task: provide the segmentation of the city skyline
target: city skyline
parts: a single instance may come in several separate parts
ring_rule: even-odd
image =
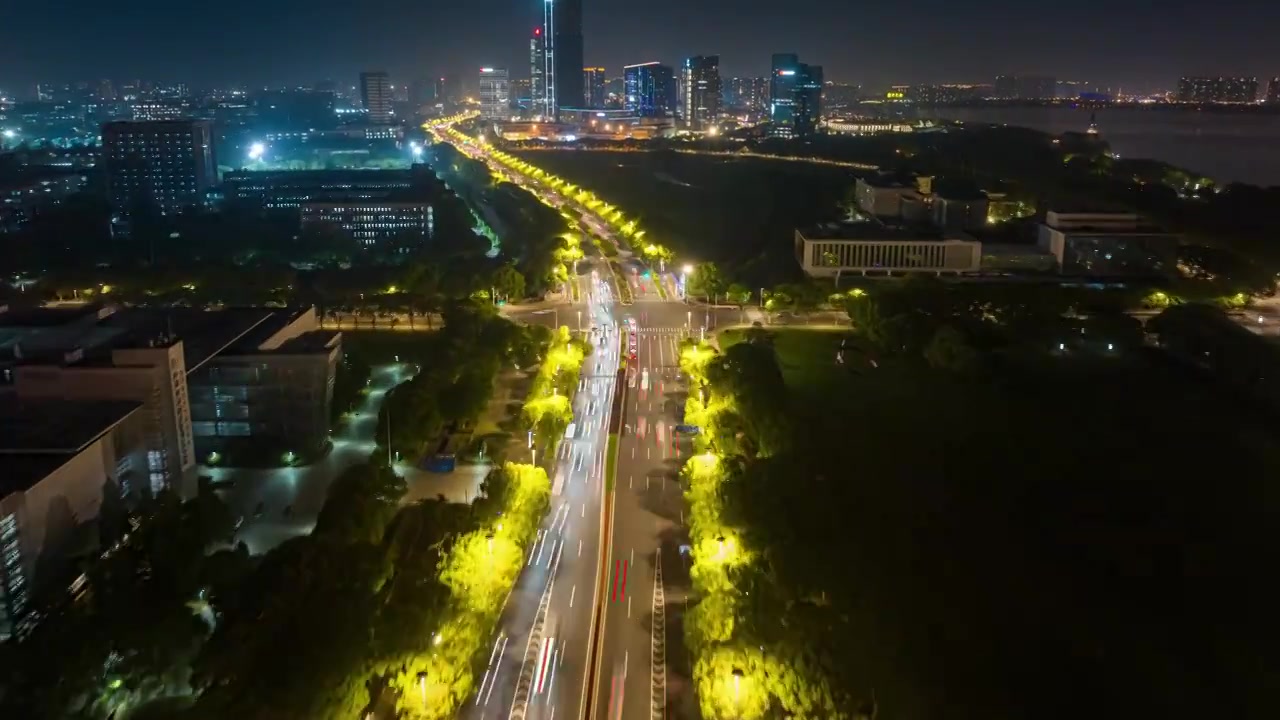
[[[1058,32],[1064,20],[1047,9],[986,5],[981,12],[930,1],[927,8],[876,7],[859,10],[856,19],[837,0],[805,0],[787,7],[788,23],[778,23],[778,6],[758,0],[735,4],[714,0],[693,6],[638,6],[615,0],[588,0],[583,3],[584,65],[607,67],[610,77],[619,76],[624,65],[655,61],[673,66],[692,55],[720,55],[722,77],[765,76],[773,52],[797,52],[824,66],[828,80],[876,86],[900,83],[990,82],[998,74],[1044,74],[1117,86],[1140,92],[1172,89],[1181,75],[1237,75],[1267,78],[1280,74],[1265,28],[1280,20],[1280,9],[1222,7],[1211,37],[1178,8],[1159,13],[1085,0],[1072,6],[1079,18],[1106,18],[1087,34]],[[481,64],[521,69],[512,78],[523,78],[528,68],[529,32],[539,23],[541,3],[482,0],[461,5],[414,6],[382,0],[364,5],[358,13],[282,0],[266,5],[233,0],[219,6],[224,17],[246,19],[221,24],[174,12],[156,16],[140,27],[110,8],[75,0],[55,17],[47,6],[21,6],[8,13],[13,26],[25,29],[0,47],[0,88],[21,97],[34,83],[141,77],[163,82],[184,81],[196,86],[309,84],[328,77],[352,85],[361,70],[386,69],[397,83],[440,74],[472,75]],[[69,11],[79,23],[60,23]],[[672,24],[666,19],[678,12],[683,20]],[[911,32],[885,32],[886,28],[908,28]]]

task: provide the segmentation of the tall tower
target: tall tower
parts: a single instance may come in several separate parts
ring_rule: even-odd
[[[374,72],[361,72],[360,77],[361,93],[363,104],[368,112],[368,121],[373,124],[390,124],[392,117],[392,94],[389,76],[386,72],[376,71]]]
[[[554,0],[543,0],[543,50],[544,84],[543,93],[545,104],[541,114],[545,119],[553,121],[558,120],[558,116],[556,99],[558,90],[556,52],[556,16]]]
[[[530,43],[530,104],[534,115],[541,115],[545,112],[546,94],[545,39],[542,26],[534,27]]]
[[[693,130],[705,130],[715,123],[720,108],[721,84],[718,66],[720,57],[714,56],[694,56],[685,60],[681,70],[681,85],[683,113],[683,121],[686,128]]]
[[[546,0],[547,10],[552,17],[552,24],[543,30],[551,37],[554,59],[548,52],[548,65],[554,65],[555,87],[553,94],[548,84],[548,94],[553,97],[556,108],[565,107],[582,107],[585,95],[584,79],[583,6],[582,0]]]

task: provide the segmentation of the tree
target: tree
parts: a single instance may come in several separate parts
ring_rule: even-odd
[[[490,280],[491,286],[498,297],[518,300],[524,298],[526,287],[525,277],[513,265],[508,263],[495,270]]]
[[[935,332],[924,351],[924,357],[932,368],[954,372],[967,372],[975,367],[978,357],[977,353],[962,332],[950,325],[944,325]]]
[[[731,283],[725,291],[726,299],[735,305],[741,310],[750,300],[753,292],[745,286],[739,283]]]
[[[690,292],[695,295],[702,295],[708,302],[712,301],[712,296],[717,295],[724,290],[724,279],[717,265],[710,262],[703,262],[696,265],[686,281]]]
[[[381,542],[383,534],[394,516],[407,489],[404,479],[391,468],[375,459],[371,461],[353,466],[344,472],[331,484],[316,523],[314,535],[344,542],[365,542],[373,544]],[[375,453],[374,458],[380,459],[380,454]]]

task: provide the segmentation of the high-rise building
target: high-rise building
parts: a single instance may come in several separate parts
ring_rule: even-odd
[[[995,79],[993,87],[993,93],[995,98],[1004,99],[1014,99],[1016,96],[1016,89],[1017,77],[1013,75],[998,75]]]
[[[364,107],[368,113],[369,122],[375,124],[390,124],[393,118],[392,103],[392,89],[388,73],[381,71],[362,72],[360,76],[361,96]]]
[[[755,113],[765,112],[768,108],[770,95],[768,78],[758,77],[729,78],[724,84],[723,91],[723,102],[725,106],[735,109]]]
[[[98,101],[114,101],[116,98],[116,92],[112,81],[108,79],[103,79],[99,81],[95,94]]]
[[[585,98],[584,75],[583,0],[545,0],[549,14],[553,15],[551,25],[545,28],[543,32],[552,36],[553,57],[548,57],[548,63],[554,65],[555,84],[553,96],[556,107],[580,107]]]
[[[583,69],[585,90],[584,107],[594,109],[603,109],[605,105],[605,67],[587,67]]]
[[[655,61],[641,64],[624,66],[624,109],[640,117],[667,117],[674,111],[676,102],[676,92],[674,71],[669,67]]]
[[[795,91],[794,125],[796,137],[805,137],[815,134],[822,115],[822,98],[824,86],[823,66],[802,64]]]
[[[1184,77],[1179,79],[1177,101],[1196,103],[1252,103],[1256,101],[1258,89],[1257,77]]]
[[[693,130],[705,130],[715,123],[720,110],[721,86],[719,71],[719,55],[689,57],[684,61],[681,73],[681,87],[684,127]]]
[[[1269,104],[1280,103],[1280,77],[1273,77],[1269,82],[1266,93],[1266,102]]]
[[[111,208],[113,234],[128,234],[130,219],[135,211],[144,208],[166,215],[179,213],[190,207],[203,205],[207,191],[217,183],[217,171],[210,122],[201,120],[170,120],[145,122],[127,121],[109,122],[102,127],[103,159]]]
[[[546,100],[546,63],[545,40],[543,29],[541,26],[534,28],[530,42],[530,101],[535,115],[540,115],[545,112]]]
[[[482,116],[491,119],[504,119],[510,117],[509,73],[505,68],[484,67],[479,70],[479,96]]]
[[[823,87],[823,72],[821,66],[812,66],[800,62],[796,53],[773,54],[770,84],[770,136],[788,138],[805,136],[815,133],[821,114],[821,99]]]

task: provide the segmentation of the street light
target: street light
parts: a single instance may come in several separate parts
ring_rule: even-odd
[[[427,701],[426,696],[426,688],[427,672],[421,670],[417,675],[423,704],[425,705]]]
[[[732,672],[734,680],[734,700],[736,704],[740,699],[740,686],[742,678],[744,674],[741,669],[735,667]]]
[[[256,161],[261,159],[265,152],[265,145],[260,142],[255,142],[250,147],[248,155],[250,160]]]
[[[578,330],[580,334],[582,332],[581,311],[581,310],[577,310],[578,326]]]

